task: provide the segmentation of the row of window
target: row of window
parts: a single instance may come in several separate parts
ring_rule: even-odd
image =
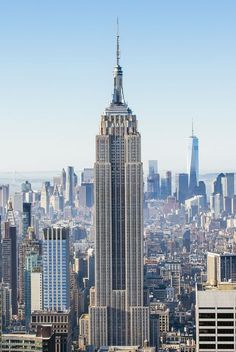
[[[200,328],[199,330],[199,334],[216,334],[216,329],[207,328],[203,329]],[[234,329],[217,329],[217,334],[234,334]]]
[[[199,349],[208,350],[208,349],[210,350],[214,350],[216,349],[216,345],[214,344],[199,344]],[[218,344],[217,347],[217,349],[222,349],[224,351],[226,349],[226,345],[224,344]],[[234,350],[234,344],[227,344],[227,350],[231,349]]]
[[[234,313],[217,313],[217,319],[233,319],[234,317]],[[216,314],[214,313],[199,313],[199,319],[214,319],[216,318]]]

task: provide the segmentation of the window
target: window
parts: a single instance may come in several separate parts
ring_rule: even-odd
[[[202,349],[215,349],[216,347],[216,345],[214,344],[199,344],[199,348]]]
[[[202,319],[214,319],[215,317],[215,313],[199,313],[199,318]]]
[[[218,329],[217,332],[219,334],[234,334],[234,329]]]
[[[199,339],[199,341],[203,341],[201,342],[205,341],[208,342],[206,341],[211,341],[215,342],[215,336],[200,336]]]
[[[214,329],[210,329],[206,328],[204,329],[199,329],[199,334],[215,334],[216,330]]]
[[[215,321],[199,321],[199,326],[215,326]]]
[[[234,341],[234,336],[218,336],[218,342],[221,341]]]
[[[230,349],[234,350],[234,344],[226,344],[228,345],[224,344],[218,344],[217,348],[218,346],[218,349],[222,349],[223,350],[228,349],[226,350]]]
[[[234,314],[232,313],[217,313],[217,318],[220,319],[233,319],[234,318]]]
[[[234,326],[234,321],[218,321],[217,324],[219,326]]]

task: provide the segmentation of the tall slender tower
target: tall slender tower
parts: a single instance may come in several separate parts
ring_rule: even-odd
[[[149,339],[149,308],[144,306],[143,287],[143,166],[141,160],[141,137],[137,127],[137,119],[125,102],[124,97],[122,80],[123,76],[122,69],[120,65],[119,34],[117,34],[117,40],[116,65],[114,71],[114,91],[112,101],[101,117],[100,131],[96,138],[95,188],[96,247],[95,258],[95,299],[91,299],[90,314],[90,343],[96,346],[123,345],[143,345],[144,341]]]
[[[193,196],[196,188],[198,186],[199,178],[199,142],[198,138],[194,135],[194,129],[192,125],[192,134],[189,138],[188,155],[188,164],[189,184],[189,196]]]

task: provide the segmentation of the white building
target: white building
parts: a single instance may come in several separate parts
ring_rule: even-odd
[[[227,285],[227,288],[223,289],[211,289],[204,291],[197,291],[196,296],[196,328],[197,352],[204,352],[208,351],[213,352],[217,351],[228,352],[236,351],[236,321],[235,317],[236,311],[236,293],[235,286],[231,285]]]

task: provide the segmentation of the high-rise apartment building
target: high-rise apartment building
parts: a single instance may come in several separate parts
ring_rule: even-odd
[[[137,127],[137,118],[125,102],[123,92],[123,75],[119,60],[119,36],[117,36],[117,61],[114,71],[114,90],[112,102],[101,117],[100,131],[96,138],[95,187],[96,248],[95,265],[95,302],[89,308],[90,320],[90,343],[98,347],[113,345],[143,345],[144,341],[149,339],[149,308],[144,306],[143,281],[143,167],[141,159],[141,137]]]
[[[195,188],[198,187],[199,177],[199,142],[198,138],[194,135],[194,131],[192,127],[192,134],[189,138],[188,155],[188,165],[189,185],[189,195],[191,196],[195,194]]]
[[[69,229],[61,226],[52,226],[44,229],[43,240],[43,305],[45,310],[58,311],[64,311],[70,308],[70,285],[69,262]]]

